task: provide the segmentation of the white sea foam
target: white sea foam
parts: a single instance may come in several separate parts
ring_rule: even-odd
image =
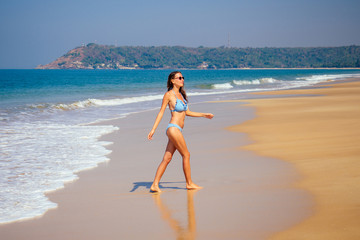
[[[290,81],[289,86],[290,84],[289,88],[304,87],[311,86],[320,83],[329,81],[333,81],[337,80],[344,79],[352,77],[360,77],[360,74],[338,74],[334,75],[313,75],[309,76],[301,77],[296,78],[296,80]]]
[[[10,222],[39,216],[45,213],[48,209],[55,208],[57,204],[49,201],[45,195],[46,192],[53,191],[64,187],[64,183],[77,179],[76,173],[82,170],[96,167],[98,163],[103,162],[109,159],[105,156],[111,152],[104,147],[110,142],[102,142],[98,140],[99,137],[110,132],[117,130],[117,128],[112,126],[71,126],[62,124],[46,123],[17,123],[5,126],[0,129],[0,143],[1,149],[0,156],[2,164],[0,171],[0,200],[1,204],[0,213],[0,223]]]
[[[337,74],[335,75],[315,75],[303,77],[299,77],[295,79],[300,80],[302,80],[314,82],[319,83],[317,82],[322,82],[330,80],[335,80],[347,78],[356,77],[360,77],[360,74]]]
[[[220,84],[218,89],[215,89],[218,91],[206,92],[191,92],[187,94],[190,96],[194,96],[211,95],[220,94],[243,93],[261,91],[268,91],[288,89],[311,86],[323,82],[342,79],[354,77],[360,77],[360,74],[338,74],[336,75],[315,75],[303,77],[296,78],[296,80],[280,80],[273,78],[264,78],[252,80],[233,80],[232,85],[230,83]],[[229,88],[223,87],[221,85],[225,86],[229,85],[233,87]],[[247,88],[246,85],[251,86]],[[243,88],[237,88],[237,86],[241,87]]]
[[[210,87],[213,89],[231,89],[234,87],[230,84],[232,83],[224,83],[220,84],[214,84]]]
[[[260,78],[262,79],[248,80],[233,80],[233,84],[242,86],[245,85],[254,85],[267,84],[276,83],[280,81],[273,78]]]
[[[211,87],[212,89],[219,90],[233,89],[235,85],[236,86],[240,86],[255,85],[261,85],[277,83],[282,82],[279,80],[277,80],[273,78],[260,78],[262,79],[246,80],[234,80],[231,82],[215,84],[212,84]],[[254,89],[249,89],[250,91]]]
[[[116,106],[134,103],[137,103],[149,101],[158,100],[163,98],[163,95],[150,95],[146,96],[141,96],[124,98],[104,99],[89,99],[81,101],[74,102],[69,104],[65,104],[63,103],[48,105],[50,104],[41,104],[31,105],[32,108],[49,108],[65,110],[72,110],[86,108],[91,107],[112,106]]]

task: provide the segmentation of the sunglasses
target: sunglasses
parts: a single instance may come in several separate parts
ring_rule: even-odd
[[[174,79],[177,79],[182,80],[183,79],[184,80],[186,78],[182,77],[179,77]]]

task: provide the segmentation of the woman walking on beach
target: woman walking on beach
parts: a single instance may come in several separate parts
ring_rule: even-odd
[[[152,129],[148,135],[148,139],[151,140],[163,116],[165,110],[168,104],[171,114],[171,119],[166,131],[169,140],[162,161],[158,167],[153,183],[150,189],[153,192],[160,192],[159,183],[161,178],[172,158],[175,151],[178,150],[183,159],[183,169],[186,181],[186,189],[197,189],[201,187],[192,182],[191,176],[190,159],[190,155],[184,138],[182,132],[184,125],[185,116],[198,117],[204,117],[210,119],[212,119],[214,115],[210,113],[202,113],[190,111],[187,104],[187,97],[184,88],[184,78],[181,72],[176,71],[169,74],[167,84],[168,90],[164,95],[161,107]]]

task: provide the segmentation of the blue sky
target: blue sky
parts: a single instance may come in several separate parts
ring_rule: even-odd
[[[16,0],[8,1],[2,0],[0,4],[0,68],[33,68],[40,64],[49,63],[72,49],[84,43],[110,44],[120,46],[183,46],[196,47],[200,46],[215,47],[227,45],[229,34],[231,47],[306,47],[360,45],[360,0],[197,0],[132,0],[126,1],[116,0]]]

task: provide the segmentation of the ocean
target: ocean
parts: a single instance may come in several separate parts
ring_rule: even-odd
[[[121,127],[100,124],[103,120],[122,118],[135,113],[160,107],[163,95],[166,91],[167,76],[172,70],[0,70],[0,223],[6,223],[40,216],[50,209],[58,207],[56,203],[50,201],[44,194],[64,187],[64,183],[76,180],[79,171],[96,167],[99,163],[109,161],[107,156],[110,152],[106,147],[110,142],[100,141],[100,137],[114,131],[121,131]],[[248,93],[256,91],[264,91],[312,86],[316,83],[353,77],[360,77],[360,70],[328,69],[293,69],[255,70],[248,69],[244,70],[182,70],[185,81],[185,88],[189,97],[189,104],[212,100],[245,99],[250,97]],[[149,128],[153,124],[152,119]]]

